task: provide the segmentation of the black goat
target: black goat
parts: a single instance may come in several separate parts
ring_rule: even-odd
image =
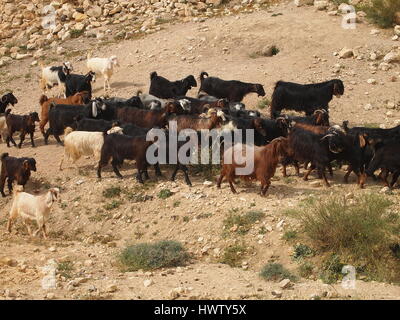
[[[88,94],[85,102],[83,103],[88,103],[92,98],[92,87],[91,82],[93,81],[94,82],[96,77],[94,72],[90,71],[85,75],[71,74],[67,74],[66,77],[65,81],[66,93],[65,91],[66,97],[67,97],[71,96],[79,92],[83,92],[84,91],[88,92]]]
[[[3,153],[0,157],[1,164],[0,183],[0,191],[3,197],[5,197],[4,188],[5,182],[8,178],[8,188],[11,195],[12,188],[12,182],[15,180],[17,184],[24,186],[29,179],[31,174],[31,170],[36,172],[36,161],[34,158],[30,158],[24,157],[20,158],[10,157],[8,153]]]
[[[49,112],[49,127],[45,133],[44,138],[45,145],[47,144],[49,135],[52,134],[60,145],[62,143],[59,136],[64,134],[64,129],[67,127],[74,127],[75,122],[79,119],[88,118],[94,118],[103,119],[102,112],[107,112],[107,107],[99,98],[87,104],[82,106],[66,105],[61,104],[59,105],[51,104]]]
[[[78,131],[100,132],[105,132],[109,130],[113,127],[115,126],[119,126],[120,123],[117,121],[109,121],[101,119],[96,119],[84,118],[75,122],[77,123],[72,126],[72,128]]]
[[[30,134],[31,142],[32,147],[36,147],[35,146],[33,138],[35,130],[35,122],[39,122],[40,120],[37,112],[32,112],[27,115],[20,115],[10,114],[10,108],[6,112],[6,122],[8,130],[8,134],[6,140],[8,148],[11,141],[16,147],[17,145],[13,138],[13,134],[16,132],[20,132],[20,142],[18,146],[20,149],[27,133]]]
[[[4,94],[0,99],[0,114],[3,113],[5,113],[5,111],[8,105],[10,104],[13,106],[18,103],[18,102],[17,98],[12,94],[14,93],[6,93],[8,94]]]
[[[288,110],[303,111],[308,116],[312,115],[313,112],[318,109],[324,109],[328,111],[330,101],[332,100],[333,96],[339,97],[344,94],[344,86],[342,81],[338,79],[328,81],[314,84],[300,84],[289,82],[279,81],[276,83],[274,91],[272,95],[271,108],[271,118],[275,118],[280,115],[281,110],[285,109]]]
[[[197,87],[197,83],[193,75],[190,75],[185,78],[181,80],[171,82],[167,79],[161,76],[157,75],[156,71],[150,74],[150,85],[149,94],[153,95],[159,98],[166,99],[174,98],[180,96],[185,96],[188,90],[189,90],[193,87]]]
[[[311,125],[322,126],[329,126],[329,114],[326,110],[322,109],[323,110],[316,110],[312,115],[303,117],[301,116],[287,116],[287,117],[291,122],[296,123],[303,123]]]
[[[209,77],[206,72],[201,72],[200,77],[201,85],[199,91],[199,96],[203,92],[208,94],[217,98],[226,98],[230,102],[241,102],[246,95],[253,92],[258,94],[258,96],[265,96],[265,92],[263,86],[260,84],[247,83],[235,80],[231,80],[227,81],[216,77]],[[207,78],[204,77],[207,76]]]

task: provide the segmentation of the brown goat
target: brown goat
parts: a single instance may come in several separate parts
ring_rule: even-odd
[[[179,114],[184,112],[183,108],[178,103],[174,102],[168,102],[165,106],[163,110],[150,110],[140,109],[132,107],[123,107],[117,109],[117,119],[122,122],[130,123],[140,127],[147,128],[151,128],[158,127],[162,128],[167,125],[168,117],[169,115],[174,113]]]
[[[20,115],[10,114],[10,109],[8,109],[5,114],[6,118],[6,122],[8,130],[6,140],[8,148],[11,141],[16,147],[17,145],[13,138],[13,134],[16,132],[20,132],[20,142],[18,146],[20,149],[27,133],[30,135],[32,147],[35,147],[33,138],[35,130],[35,122],[39,122],[40,120],[38,116],[37,112],[32,112],[27,115]]]
[[[48,115],[51,103],[53,102],[56,104],[80,105],[84,104],[85,97],[89,94],[85,91],[83,92],[79,92],[72,96],[65,98],[48,98],[45,94],[40,97],[39,103],[41,106],[41,120],[39,126],[41,131],[44,136],[45,132],[44,128],[48,121]]]
[[[198,130],[205,129],[210,130],[221,126],[226,119],[222,111],[215,112],[209,112],[210,116],[205,118],[205,117],[196,116],[192,115],[183,115],[169,118],[169,121],[177,121],[177,130],[178,132],[185,129],[189,129]]]
[[[240,175],[241,178],[251,180],[255,179],[261,182],[261,195],[265,195],[271,183],[270,180],[274,175],[281,156],[286,156],[288,148],[288,138],[280,137],[275,139],[268,145],[261,147],[254,146],[254,158],[250,160],[255,162],[253,164],[253,169],[251,173],[247,175]],[[239,176],[236,172],[236,168],[243,168],[248,165],[248,163],[238,164],[235,162],[235,155],[232,159],[232,155],[242,154],[244,156],[246,149],[244,149],[245,145],[237,144],[224,152],[224,162],[229,159],[232,164],[223,163],[220,176],[217,183],[217,187],[220,188],[223,178],[226,177],[230,186],[232,193],[237,193],[233,185],[234,179]]]

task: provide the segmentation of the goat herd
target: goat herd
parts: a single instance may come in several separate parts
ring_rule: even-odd
[[[381,168],[380,176],[390,188],[394,186],[400,173],[400,126],[389,129],[358,127],[349,128],[347,120],[341,125],[330,126],[328,105],[334,96],[339,97],[344,94],[344,86],[341,80],[336,79],[320,83],[303,85],[289,82],[278,81],[272,94],[270,119],[264,118],[257,110],[248,110],[241,101],[249,93],[265,96],[263,85],[232,80],[226,81],[216,77],[210,77],[205,71],[200,74],[200,86],[197,98],[185,96],[189,90],[198,85],[193,74],[179,81],[170,81],[154,72],[150,73],[150,85],[149,94],[139,92],[130,98],[118,98],[92,97],[92,83],[98,73],[104,76],[104,90],[110,87],[109,81],[113,73],[113,67],[118,64],[117,58],[93,58],[88,54],[87,66],[90,71],[85,75],[73,74],[72,64],[66,61],[62,66],[42,67],[41,87],[44,93],[56,85],[60,94],[65,86],[65,97],[49,98],[43,94],[40,98],[41,118],[36,111],[25,115],[12,114],[8,106],[17,104],[19,100],[11,93],[5,94],[0,101],[0,133],[9,148],[11,143],[17,146],[12,136],[16,132],[20,132],[20,149],[26,134],[30,135],[32,147],[34,147],[35,122],[39,122],[40,130],[44,137],[44,143],[48,144],[49,137],[53,136],[60,145],[64,144],[64,155],[60,163],[60,171],[65,156],[75,163],[82,156],[93,156],[97,164],[97,176],[101,179],[101,169],[111,161],[113,170],[118,177],[122,177],[119,169],[125,159],[135,160],[137,169],[137,180],[141,183],[148,178],[146,151],[155,141],[146,141],[146,136],[151,129],[158,128],[168,131],[170,121],[176,121],[178,132],[189,128],[198,132],[202,129],[227,131],[240,130],[243,137],[246,129],[252,130],[254,137],[253,171],[241,177],[259,180],[261,184],[261,194],[265,195],[279,163],[283,165],[283,175],[286,176],[286,166],[293,165],[298,176],[300,163],[308,170],[303,177],[305,181],[315,168],[319,177],[329,186],[325,172],[326,168],[332,177],[332,162],[349,165],[343,181],[347,182],[352,171],[357,175],[360,187],[364,186],[367,176],[377,179],[373,173]],[[52,188],[46,196],[31,198],[17,186],[8,227],[10,231],[12,220],[19,216],[36,220],[46,238],[44,217],[57,197],[59,189]],[[15,158],[4,152],[1,157],[0,190],[4,198],[4,185],[7,178],[10,194],[13,181],[22,186],[26,184],[32,171],[36,171],[36,161],[32,158]],[[217,183],[218,188],[225,176],[232,191],[236,193],[233,183],[238,174],[236,169],[245,164],[222,160],[221,173]],[[174,180],[178,170],[182,170],[187,184],[191,185],[187,166],[177,161],[171,178]],[[282,109],[305,112],[305,116],[290,116],[281,114]],[[245,142],[230,147],[227,151],[235,153],[244,151]],[[157,162],[154,166],[156,175],[162,175]],[[391,172],[393,177],[389,184],[388,177]],[[59,138],[64,134],[64,143]]]

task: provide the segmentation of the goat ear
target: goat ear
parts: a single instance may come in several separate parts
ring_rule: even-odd
[[[46,195],[45,199],[45,203],[47,207],[51,207],[51,206],[53,202],[53,195],[51,191],[51,189]]]
[[[359,139],[360,147],[363,148],[364,148],[366,144],[366,140],[364,136],[365,135],[359,135]]]

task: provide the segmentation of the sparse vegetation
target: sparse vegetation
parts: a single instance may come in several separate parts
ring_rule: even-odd
[[[314,267],[312,263],[308,262],[303,262],[298,268],[298,272],[301,277],[305,278],[309,278],[313,273]]]
[[[300,260],[305,258],[314,256],[315,253],[313,249],[312,249],[308,246],[304,244],[298,244],[294,246],[293,260]]]
[[[119,257],[123,271],[135,271],[140,269],[145,270],[153,270],[161,268],[174,267],[185,265],[188,261],[190,257],[183,246],[179,242],[173,241],[166,240],[153,243],[142,243],[130,246],[129,246],[123,250]]]
[[[71,278],[72,278],[73,274],[72,274],[74,269],[73,262],[68,260],[60,262],[57,265],[57,273],[62,276],[68,279]]]
[[[297,238],[297,231],[295,230],[287,230],[284,234],[282,238],[286,241],[290,241]]]
[[[362,10],[366,13],[369,20],[383,28],[389,28],[395,24],[395,16],[396,12],[400,12],[400,2],[397,0],[372,0],[358,6]]]
[[[174,194],[168,189],[163,189],[158,193],[158,197],[161,199],[166,199]]]
[[[113,200],[112,202],[105,205],[104,204],[104,209],[108,210],[112,210],[118,208],[123,202],[119,200]]]
[[[242,260],[243,260],[245,255],[248,251],[247,246],[243,243],[241,244],[230,246],[225,248],[222,256],[220,260],[218,261],[221,263],[226,264],[232,267],[237,267],[241,266]]]
[[[264,98],[260,100],[259,101],[257,104],[257,108],[262,110],[263,109],[264,109],[269,106],[271,102],[269,98]]]
[[[358,266],[364,263],[366,272],[372,279],[392,281],[400,281],[399,275],[395,272],[400,266],[400,262],[393,254],[390,248],[393,244],[399,242],[399,214],[389,210],[393,202],[382,196],[375,194],[364,194],[348,202],[344,197],[332,196],[325,200],[313,202],[298,210],[297,215],[302,223],[305,234],[315,247],[323,253],[334,253],[336,257],[336,262],[343,259],[346,263]],[[338,263],[329,263],[329,267],[323,269],[329,273],[325,278],[329,279],[333,271],[337,272],[337,268],[331,268]]]
[[[267,263],[262,269],[260,273],[260,276],[266,280],[271,281],[280,281],[284,279],[291,279],[289,280],[294,281],[298,278],[294,275],[282,265],[278,263]]]
[[[106,198],[110,198],[119,197],[121,193],[121,188],[118,186],[111,186],[113,187],[109,187],[104,190],[103,191],[103,196]]]
[[[70,32],[71,38],[77,38],[79,37],[84,33],[85,29],[85,28],[84,28],[80,30],[76,29],[71,29]]]
[[[246,234],[251,228],[254,223],[261,220],[265,215],[265,213],[258,211],[250,211],[244,215],[232,213],[223,221],[224,227],[225,232],[236,232],[242,235]]]

